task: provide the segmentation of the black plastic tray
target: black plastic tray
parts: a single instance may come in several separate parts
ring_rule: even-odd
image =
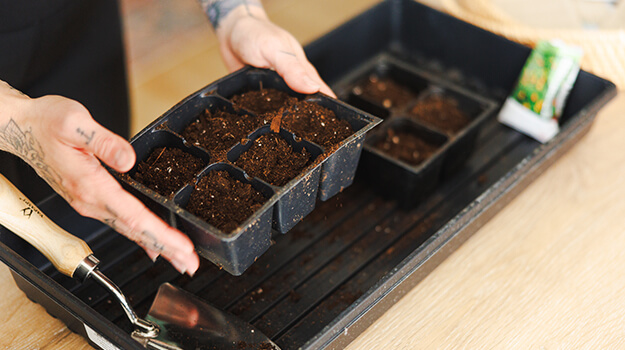
[[[473,151],[479,129],[498,111],[498,105],[493,99],[474,93],[456,84],[432,75],[423,69],[407,61],[403,61],[385,52],[361,66],[336,84],[337,95],[356,107],[383,118],[382,128],[375,129],[365,144],[365,153],[362,159],[362,173],[372,186],[378,189],[381,195],[398,199],[403,206],[409,207],[417,204],[428,194],[434,190],[440,179],[447,178],[459,171]],[[417,134],[423,135],[423,129],[431,129],[426,138],[441,139],[442,135],[447,137],[430,161],[414,166],[397,159],[375,147],[376,142],[385,134],[388,127],[383,126],[390,123],[395,125],[391,128],[397,129],[400,124],[412,128],[407,125],[416,124],[421,126]],[[458,105],[458,109],[467,115],[471,122],[456,132],[445,131],[411,116],[410,111],[417,103],[433,95],[442,95],[453,99]],[[373,74],[380,78],[386,78],[404,87],[414,95],[413,99],[402,105],[385,107],[380,101],[376,101],[365,95],[354,92],[367,78]],[[432,134],[440,135],[435,138]]]
[[[338,118],[347,121],[355,132],[330,153],[324,154],[325,148],[305,140],[299,140],[297,136],[285,130],[280,130],[279,135],[297,151],[305,148],[311,155],[311,164],[299,175],[283,186],[274,186],[257,178],[251,179],[244,170],[234,167],[230,170],[242,181],[254,184],[269,199],[262,207],[233,232],[225,233],[185,210],[193,184],[181,187],[172,198],[164,197],[133,179],[137,166],[130,170],[128,176],[114,173],[125,189],[141,200],[153,211],[171,225],[178,228],[190,237],[200,255],[235,275],[240,275],[263,253],[270,247],[272,228],[285,234],[315,208],[317,198],[325,201],[353,183],[366,132],[379,123],[379,119],[336,100],[321,94],[305,96],[292,91],[278,74],[271,70],[246,67],[207,86],[183,100],[132,138],[131,143],[137,155],[137,163],[146,159],[157,147],[177,147],[200,158],[207,163],[201,174],[218,164],[205,149],[193,145],[180,135],[183,129],[192,122],[205,110],[225,109],[232,113],[255,115],[252,111],[236,110],[228,99],[236,94],[262,88],[272,88],[284,91],[297,98],[316,103],[334,112]],[[253,142],[235,144],[227,153],[227,159],[222,161],[234,163],[240,155],[252,146]],[[248,138],[252,141],[265,134],[273,133],[268,124],[250,132]],[[323,153],[326,158],[316,161]],[[204,175],[197,174],[196,182]]]
[[[400,210],[395,201],[381,198],[357,176],[355,183],[337,196],[321,204],[287,235],[274,235],[275,244],[241,276],[235,277],[204,261],[194,278],[179,275],[166,261],[152,262],[136,245],[99,223],[78,216],[58,195],[41,204],[42,210],[62,227],[88,241],[102,263],[102,270],[115,281],[130,298],[139,315],[145,315],[160,283],[170,282],[254,325],[284,349],[335,349],[344,347],[421,280],[573,145],[589,130],[596,114],[617,92],[612,83],[582,71],[571,93],[563,118],[560,132],[553,140],[543,145],[489,118],[478,132],[474,152],[459,171],[449,178],[441,180],[435,190],[414,209]],[[409,0],[393,0],[382,3],[306,47],[308,56],[330,84],[335,84],[383,52],[396,56],[439,77],[491,98],[501,104],[513,86],[530,49]],[[142,349],[130,336],[131,327],[121,309],[105,291],[91,281],[81,284],[60,275],[42,255],[10,232],[0,230],[0,258],[11,268],[17,284],[28,295],[98,348]]]

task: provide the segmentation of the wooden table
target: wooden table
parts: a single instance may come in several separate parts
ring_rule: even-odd
[[[349,350],[360,349],[517,348],[521,349],[578,348],[625,348],[625,340],[625,222],[625,95],[621,94],[600,112],[589,134],[560,159],[478,232],[349,346]],[[48,315],[42,307],[29,301],[15,285],[6,266],[0,267],[0,349],[90,349],[85,340],[69,331],[64,324]],[[318,27],[304,23],[313,31],[297,37],[314,37],[359,12],[364,5],[359,3],[341,16],[337,15]],[[147,99],[148,94],[139,87],[133,93]],[[278,8],[285,21],[291,16],[288,11]],[[188,91],[177,91],[172,98],[176,101]],[[213,50],[210,59],[218,59]],[[332,11],[332,1],[325,1]],[[199,74],[205,83],[207,77]],[[155,86],[155,80],[147,83]]]

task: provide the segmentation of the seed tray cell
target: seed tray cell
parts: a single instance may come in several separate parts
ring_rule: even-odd
[[[286,235],[273,235],[274,243],[242,276],[233,276],[204,260],[193,278],[180,275],[163,260],[153,264],[137,246],[98,222],[81,217],[57,195],[40,204],[41,209],[62,227],[87,241],[101,261],[103,272],[119,284],[140,316],[145,315],[161,282],[167,281],[252,324],[285,350],[341,349],[345,347],[419,282],[580,139],[591,128],[595,115],[617,93],[614,84],[581,70],[562,116],[560,133],[548,143],[542,144],[489,118],[478,128],[473,152],[462,167],[447,178],[440,177],[432,193],[424,197],[416,207],[401,208],[395,200],[384,199],[367,181],[359,170],[353,185],[325,202],[318,202],[314,210]],[[391,56],[419,70],[428,81],[445,82],[496,102],[500,106],[513,86],[530,51],[527,47],[509,41],[411,0],[387,0],[358,16],[306,47],[308,57],[335,92],[340,93],[340,82],[354,83],[374,66],[373,62],[382,55]],[[132,328],[120,307],[98,286],[89,282],[80,285],[59,274],[40,253],[10,232],[0,228],[0,258],[11,268],[17,284],[31,299],[36,301],[99,349],[143,349],[130,336]]]
[[[311,155],[310,159],[311,165],[304,175],[300,176],[283,186],[276,186],[265,181],[257,178],[260,181],[272,187],[276,193],[284,193],[277,198],[276,204],[273,210],[273,227],[281,233],[286,233],[302,219],[312,211],[315,207],[319,182],[321,163],[314,164],[316,159],[323,153],[323,149],[316,145],[307,141],[296,141],[294,135],[281,128],[279,135],[292,147],[295,152],[300,152],[305,148]],[[228,155],[228,159],[234,163],[245,152],[251,148],[255,140],[264,135],[273,133],[269,125],[265,125],[256,131],[250,136],[250,140],[245,144],[240,144],[232,148]]]
[[[445,154],[447,151],[448,137],[434,130],[430,129],[407,118],[395,118],[385,123],[367,139],[367,152],[363,153],[360,171],[369,183],[376,184],[374,188],[381,196],[398,199],[402,206],[408,207],[417,203],[434,190],[439,182]],[[391,130],[395,132],[407,132],[430,144],[438,146],[437,150],[430,156],[419,164],[413,165],[393,156],[376,146],[381,140],[386,139],[387,133]]]
[[[239,234],[224,233],[186,210],[179,210],[176,214],[176,225],[191,238],[202,256],[229,271],[240,274],[242,267],[251,265],[257,257],[258,251],[265,252],[271,244],[272,210],[275,204],[275,190],[270,186],[256,179],[249,179],[243,171],[229,164],[223,163],[214,163],[209,166],[197,177],[196,184],[211,171],[227,171],[232,177],[241,182],[251,184],[253,188],[264,195],[267,200],[259,210],[240,225]],[[173,201],[182,209],[186,208],[194,189],[194,185],[188,185],[179,192]],[[206,235],[207,231],[215,234]]]

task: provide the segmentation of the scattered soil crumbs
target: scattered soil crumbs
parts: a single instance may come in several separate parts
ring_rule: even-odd
[[[353,90],[354,94],[363,97],[379,104],[387,108],[401,108],[406,106],[411,101],[416,99],[417,95],[410,90],[411,89],[388,78],[383,77],[381,78],[374,74],[371,74],[368,79],[356,86]]]
[[[267,88],[248,92],[233,96],[231,100],[236,108],[244,108],[259,115],[276,111],[283,107],[292,105],[299,100],[284,92],[271,88]]]
[[[284,114],[280,111],[276,112],[281,115],[281,126],[285,129],[293,133],[297,136],[322,146],[328,151],[328,150],[337,145],[348,137],[353,134],[353,130],[348,122],[337,118],[334,112],[321,106],[317,103],[305,101],[300,101],[288,108]]]
[[[141,161],[137,166],[137,170],[133,177],[136,180],[149,188],[164,196],[171,197],[186,184],[192,181],[196,175],[205,165],[202,160],[178,148],[168,148],[162,147],[154,150],[145,161]]]
[[[239,341],[237,344],[236,348],[239,349],[246,349],[267,350],[275,350],[278,349],[271,344],[272,343],[265,342],[258,344],[259,345],[246,343],[245,341]]]
[[[185,139],[197,146],[203,147],[213,156],[213,160],[223,159],[226,151],[244,139],[257,128],[263,125],[263,120],[258,117],[250,115],[239,115],[230,113],[224,110],[211,111],[207,110],[183,130],[182,135]]]
[[[403,161],[412,165],[418,165],[430,157],[440,146],[428,142],[409,132],[397,131],[388,128],[385,138],[376,143],[375,147],[395,158]]]
[[[283,186],[298,175],[310,162],[311,154],[305,149],[298,153],[294,151],[290,145],[278,135],[274,134],[267,134],[256,139],[250,149],[243,153],[235,163],[235,165],[246,171],[248,175],[259,178],[275,186]]]
[[[453,98],[438,94],[434,94],[418,102],[415,106],[410,109],[410,115],[415,118],[421,121],[429,124],[441,130],[450,134],[455,134],[468,125],[471,121],[468,115],[458,108],[458,102]]]
[[[238,181],[232,177],[227,171],[210,171],[207,175],[200,180],[191,195],[189,202],[187,206],[187,210],[214,226],[227,233],[232,232],[263,205],[267,200],[261,193],[257,191],[249,184]]]

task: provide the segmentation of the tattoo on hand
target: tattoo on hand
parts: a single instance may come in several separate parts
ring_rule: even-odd
[[[86,139],[86,143],[84,144],[88,145],[92,141],[95,134],[95,131],[93,131],[89,134],[80,128],[77,128],[76,132]]]
[[[105,224],[112,228],[113,230],[118,231],[117,225],[116,223],[117,219],[115,218],[107,218],[102,220]]]
[[[164,251],[164,246],[160,243],[159,243],[154,235],[148,231],[143,231],[141,234],[138,242],[141,246],[160,254]]]
[[[249,16],[254,17],[250,10],[250,6],[255,6],[262,7],[260,0],[198,0],[208,17],[215,30],[218,29],[221,22],[234,9],[242,5],[244,6]]]
[[[45,162],[45,154],[40,144],[34,136],[30,127],[26,130],[22,130],[14,120],[10,119],[8,123],[2,129],[0,126],[0,143],[6,147],[8,151],[20,157],[30,164],[44,180],[46,180],[52,187],[69,201],[73,200],[66,189],[61,185],[62,179],[60,175]]]
[[[136,238],[132,239],[142,247],[153,251],[159,254],[163,252],[165,248],[163,244],[159,243],[155,235],[148,231],[141,231]],[[101,220],[106,224],[115,230],[121,233],[119,225],[117,224],[117,220],[118,216],[114,209],[105,204],[105,209],[112,217]]]
[[[294,53],[286,51],[282,51],[282,50],[278,52],[291,56],[296,57],[296,55]]]

